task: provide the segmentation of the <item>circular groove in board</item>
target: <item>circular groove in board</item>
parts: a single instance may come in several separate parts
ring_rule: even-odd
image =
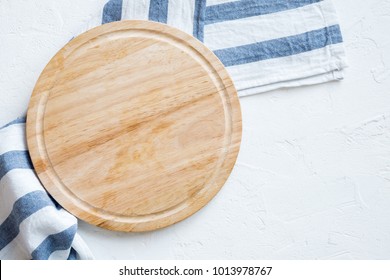
[[[43,71],[33,91],[27,115],[27,139],[30,155],[37,174],[47,191],[67,210],[82,220],[111,230],[128,231],[144,231],[157,229],[176,223],[196,212],[215,196],[228,177],[234,165],[239,149],[241,138],[241,114],[237,94],[232,81],[223,65],[214,54],[195,38],[167,25],[144,21],[122,21],[99,26],[77,37],[70,42],[55,55]]]

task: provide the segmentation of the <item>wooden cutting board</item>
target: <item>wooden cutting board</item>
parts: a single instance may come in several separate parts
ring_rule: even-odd
[[[214,197],[229,176],[238,154],[241,137],[241,116],[239,103],[233,83],[224,67],[214,54],[195,38],[180,31],[162,24],[143,21],[123,21],[104,25],[93,29],[72,40],[53,57],[42,73],[34,89],[28,111],[27,124],[27,139],[31,158],[38,176],[46,189],[64,208],[79,218],[92,224],[113,230],[126,231],[148,231],[171,225],[189,216],[201,208]]]

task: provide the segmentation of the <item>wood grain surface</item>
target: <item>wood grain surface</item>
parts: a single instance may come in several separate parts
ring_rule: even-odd
[[[234,165],[239,149],[241,137],[241,116],[239,103],[233,83],[222,64],[215,55],[200,42],[191,36],[166,25],[144,21],[122,21],[104,25],[93,29],[72,40],[53,57],[42,73],[35,87],[29,106],[27,120],[27,140],[31,158],[38,176],[46,189],[64,208],[82,220],[111,230],[128,231],[142,231],[153,230],[173,224],[193,214],[213,198],[226,181]]]

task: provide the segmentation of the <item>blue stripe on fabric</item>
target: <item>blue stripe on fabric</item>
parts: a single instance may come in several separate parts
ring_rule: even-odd
[[[0,251],[8,244],[18,235],[20,230],[19,227],[21,222],[22,222],[31,215],[43,208],[49,206],[54,206],[50,199],[44,191],[33,191],[23,196],[14,202],[13,208],[11,212],[4,222],[0,226]]]
[[[9,126],[16,124],[25,123],[26,121],[26,117],[21,117],[19,118],[18,118],[9,123],[8,123],[5,125],[1,127],[0,126],[0,130]]]
[[[77,260],[77,253],[72,247],[69,254],[69,258],[68,256],[67,260]]]
[[[268,14],[297,8],[305,6],[311,4],[323,1],[323,0],[255,0],[243,0],[231,2],[215,5],[210,6],[206,8],[205,24],[211,24],[213,23],[243,18]]]
[[[325,28],[312,31],[297,35],[246,45],[213,51],[219,58],[225,66],[230,66],[243,64],[265,60],[269,59],[289,56],[322,48],[328,45],[340,43],[342,42],[342,38],[339,25],[335,25]]]
[[[168,9],[168,0],[150,0],[149,13],[149,20],[162,23],[167,23]]]
[[[61,205],[48,193],[47,193],[49,198],[50,198],[57,210],[59,210],[63,209]]]
[[[15,169],[33,169],[33,167],[28,151],[10,151],[0,155],[0,181],[10,170]]]
[[[77,225],[73,225],[65,230],[59,233],[50,235],[33,251],[31,255],[33,260],[47,260],[53,252],[60,250],[66,250],[70,249],[72,243],[77,230]]]
[[[102,24],[108,23],[121,20],[122,10],[122,0],[110,0],[110,1],[106,3],[103,9]]]
[[[199,40],[203,42],[204,40],[204,28],[205,14],[206,0],[195,0],[194,20],[193,29],[193,36],[197,38]]]

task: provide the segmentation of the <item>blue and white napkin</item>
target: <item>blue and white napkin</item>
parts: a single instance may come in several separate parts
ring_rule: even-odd
[[[243,0],[239,1],[223,0],[110,0],[85,27],[81,29],[80,33],[98,25],[126,19],[152,20],[173,26],[198,38],[216,54],[230,73],[240,96],[246,96],[283,87],[294,87],[342,79],[346,65],[341,33],[336,14],[330,0]],[[21,118],[0,128],[0,259],[89,259],[93,257],[88,248],[77,233],[77,219],[64,210],[46,193],[35,174],[28,154],[25,137],[25,119]]]
[[[55,203],[43,188],[34,171],[27,149],[25,131],[25,118],[20,118],[0,128],[0,255],[0,259],[90,259],[94,257],[77,233],[77,219]]]
[[[225,0],[111,0],[105,6],[103,12],[103,23],[128,19],[150,20],[168,24],[192,35],[199,39],[217,55],[229,72],[241,97],[284,87],[293,87],[314,84],[343,79],[346,65],[343,41],[336,13],[331,0],[243,0],[239,1]],[[96,26],[101,23],[98,16],[89,27]]]

